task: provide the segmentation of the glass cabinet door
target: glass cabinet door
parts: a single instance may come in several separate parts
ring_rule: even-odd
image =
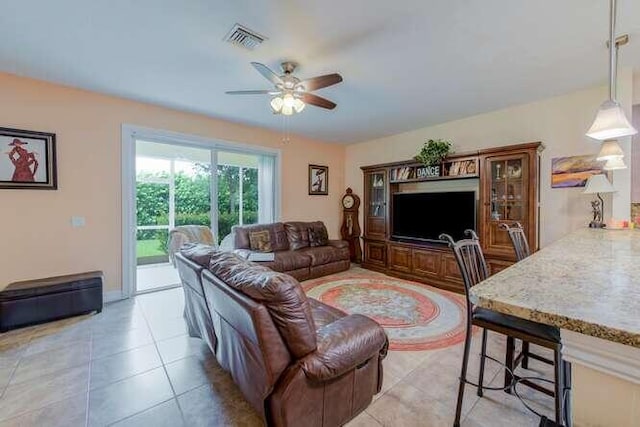
[[[528,231],[530,217],[529,158],[528,154],[516,154],[507,156],[486,157],[485,169],[483,181],[485,190],[484,219],[482,244],[486,255],[513,258],[513,247],[507,232],[499,226],[502,222],[511,225],[518,222]]]
[[[385,217],[385,176],[384,172],[374,172],[369,175],[369,184],[368,186],[370,190],[369,199],[368,213],[370,217]]]
[[[526,158],[522,157],[513,158],[495,159],[489,161],[490,165],[490,221],[510,221],[524,223],[526,218],[527,207],[527,182],[525,181],[527,174]]]
[[[365,174],[365,216],[365,237],[369,239],[382,240],[386,239],[387,207],[387,180],[386,170],[373,170]]]

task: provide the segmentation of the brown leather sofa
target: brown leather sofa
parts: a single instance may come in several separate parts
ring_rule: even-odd
[[[187,324],[188,330],[190,336],[203,339],[214,354],[216,347],[216,337],[212,321],[212,317],[205,299],[204,290],[202,280],[202,271],[208,267],[211,257],[216,249],[211,246],[202,244],[190,243],[183,246],[178,253],[174,253],[174,261],[177,267],[182,284],[185,297],[185,304],[183,316]]]
[[[196,250],[192,247],[175,256],[182,277],[200,275],[205,304],[190,304],[198,311],[197,318],[209,316],[216,336],[214,352],[220,365],[229,372],[247,400],[270,426],[296,426],[323,427],[343,425],[367,407],[382,385],[382,360],[386,354],[388,343],[384,330],[373,320],[363,315],[350,315],[306,296],[297,280],[290,276],[246,260],[233,253],[211,251],[209,269],[203,267],[208,259],[203,248]],[[199,294],[191,291],[185,292],[187,300],[199,298]]]
[[[234,235],[234,252],[247,259],[251,249],[250,233],[269,231],[271,250],[275,257],[275,261],[260,262],[261,265],[268,267],[275,271],[286,273],[301,281],[347,270],[350,268],[350,256],[347,242],[340,240],[328,240],[314,245],[313,238],[310,239],[310,230],[326,235],[326,228],[321,221],[313,222],[291,222],[242,226],[236,226],[231,230]]]

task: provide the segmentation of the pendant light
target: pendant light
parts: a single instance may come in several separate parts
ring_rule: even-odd
[[[596,158],[597,161],[607,161],[616,158],[620,159],[624,158],[624,153],[622,149],[619,145],[616,140],[607,140],[602,143],[601,149]]]
[[[616,14],[616,0],[610,0],[610,28],[608,48],[609,48],[609,99],[604,102],[597,111],[595,119],[591,127],[586,134],[589,137],[599,140],[606,140],[629,136],[636,134],[637,130],[633,127],[627,119],[622,107],[616,99],[617,57],[617,53],[618,45],[615,34]],[[625,44],[628,37],[624,37],[620,44]]]
[[[610,159],[606,161],[605,166],[604,164],[603,169],[608,171],[613,170],[617,170],[626,169],[627,167],[621,157],[616,157],[618,158],[610,158]]]

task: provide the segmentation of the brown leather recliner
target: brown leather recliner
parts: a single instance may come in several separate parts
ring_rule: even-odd
[[[385,332],[375,321],[363,315],[349,315],[306,296],[298,282],[292,277],[245,260],[233,253],[213,252],[209,269],[202,270],[202,285],[217,339],[216,357],[221,366],[229,372],[247,400],[270,426],[338,426],[347,422],[367,407],[382,385],[382,360],[386,354],[388,342]],[[179,261],[184,261],[184,256],[178,256]]]
[[[326,235],[326,226],[320,221],[307,222],[293,221],[292,222],[238,226],[233,226],[235,252],[246,259],[251,251],[250,232],[269,231],[271,248],[275,257],[274,261],[260,262],[260,265],[266,266],[275,271],[286,273],[294,277],[298,280],[306,280],[350,269],[350,256],[347,242],[340,240],[327,240],[321,244],[315,244],[309,235],[309,230],[320,231]]]
[[[204,291],[202,281],[202,271],[209,266],[211,256],[216,251],[214,247],[207,245],[190,243],[183,246],[178,253],[174,253],[174,259],[182,284],[183,290],[185,297],[184,317],[188,328],[189,335],[203,339],[214,354],[216,350],[216,336],[213,326],[211,313],[205,299]]]

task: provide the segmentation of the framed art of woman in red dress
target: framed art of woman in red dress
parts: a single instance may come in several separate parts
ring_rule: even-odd
[[[55,138],[55,134],[4,128],[0,128],[0,189],[57,189]]]

